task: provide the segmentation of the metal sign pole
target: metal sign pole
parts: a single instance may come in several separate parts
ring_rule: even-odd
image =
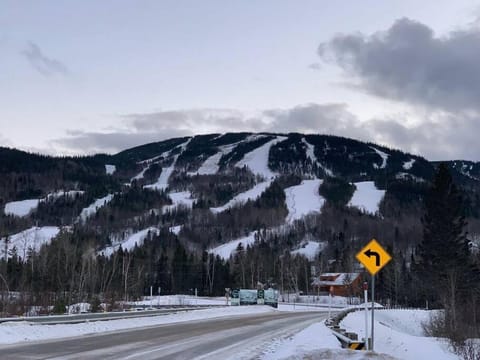
[[[371,346],[370,350],[374,351],[374,304],[375,298],[374,294],[375,282],[375,275],[372,275],[372,282],[371,297],[372,301],[371,310]]]
[[[364,293],[364,297],[365,317],[365,349],[368,350],[369,350],[368,341],[368,334],[369,336],[368,329],[368,283],[366,282],[365,281],[363,285]]]

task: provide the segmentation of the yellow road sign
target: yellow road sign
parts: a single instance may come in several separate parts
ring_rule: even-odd
[[[356,257],[359,262],[364,265],[367,270],[373,275],[374,275],[384,267],[391,259],[391,257],[382,247],[375,239],[372,239],[364,248],[357,253]]]

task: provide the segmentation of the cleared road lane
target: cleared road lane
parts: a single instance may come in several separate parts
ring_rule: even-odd
[[[273,339],[286,337],[313,323],[324,320],[327,314],[314,312],[290,313],[275,312],[261,315],[238,316],[227,319],[213,319],[164,325],[99,335],[86,336],[78,338],[11,346],[0,347],[0,359],[6,359],[146,359],[247,359],[262,351],[265,345]]]

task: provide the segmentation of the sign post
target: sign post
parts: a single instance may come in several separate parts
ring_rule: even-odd
[[[367,305],[368,299],[368,283],[366,282],[363,283],[364,296],[365,316],[365,349],[368,350],[369,350],[368,343],[368,303]]]
[[[369,271],[372,276],[372,286],[371,295],[372,303],[371,307],[372,313],[371,336],[371,343],[370,350],[374,350],[374,302],[375,274],[383,268],[392,258],[375,239],[372,239],[366,246],[359,251],[356,255],[357,260]]]

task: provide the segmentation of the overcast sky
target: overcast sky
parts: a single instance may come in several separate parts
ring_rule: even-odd
[[[0,145],[53,154],[112,153],[132,146],[176,136],[226,131],[274,131],[336,134],[375,142],[419,154],[432,160],[449,159],[480,160],[480,7],[472,1],[406,0],[323,1],[315,0],[209,1],[116,0],[52,1],[0,0]]]

